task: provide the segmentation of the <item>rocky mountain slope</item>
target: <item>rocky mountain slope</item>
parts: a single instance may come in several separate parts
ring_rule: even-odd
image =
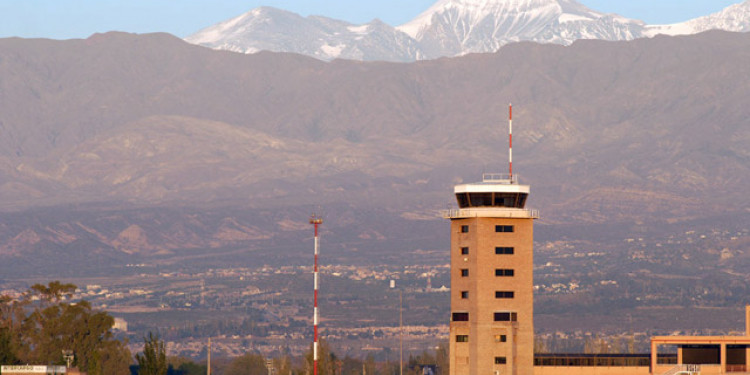
[[[303,263],[310,233],[305,220],[312,211],[324,213],[331,256],[352,265],[364,262],[419,263],[419,255],[443,249],[448,237],[438,211],[451,207],[453,184],[478,180],[483,172],[504,172],[507,164],[507,103],[514,102],[514,170],[532,189],[529,207],[542,209],[537,240],[558,243],[575,236],[595,250],[598,240],[612,246],[627,238],[666,234],[669,230],[741,233],[750,205],[744,187],[749,184],[750,136],[748,125],[750,34],[712,32],[686,37],[659,37],[628,42],[579,41],[568,47],[522,43],[505,46],[498,53],[405,64],[336,61],[329,63],[295,54],[262,53],[247,55],[196,47],[167,34],[141,35],[110,33],[72,41],[0,39],[0,222],[0,256],[3,275],[69,275],[83,273],[139,272],[126,265],[141,261],[157,267],[230,267],[236,264]],[[749,250],[732,246],[729,251],[739,254]]]
[[[261,50],[298,53],[325,60],[338,58],[369,61],[374,60],[402,62],[495,51],[509,42],[528,41],[568,45],[580,39],[617,40],[629,40],[662,34],[675,35],[692,34],[713,29],[732,31],[747,31],[750,26],[750,0],[729,7],[718,13],[674,25],[650,25],[614,14],[604,14],[588,8],[575,0],[439,0],[431,7],[411,21],[397,27],[392,27],[376,20],[364,25],[356,25],[319,16],[302,17],[293,13],[266,7],[256,9],[237,17],[199,31],[185,39],[189,42],[217,49],[248,53],[254,53]]]
[[[334,202],[388,208],[418,216],[431,215],[451,201],[451,187],[455,182],[479,179],[481,172],[505,170],[507,102],[516,103],[516,170],[533,188],[531,204],[543,208],[549,222],[574,219],[593,223],[608,220],[642,220],[650,216],[679,220],[701,214],[747,211],[748,199],[739,187],[748,182],[748,67],[749,35],[714,32],[689,37],[665,37],[627,42],[582,41],[567,47],[526,43],[505,46],[498,53],[405,65],[381,63],[323,62],[297,55],[264,53],[245,55],[201,49],[164,34],[142,36],[112,33],[71,41],[5,39],[0,42],[0,132],[0,201],[5,210],[73,203],[130,202],[137,204],[240,204],[254,207]]]

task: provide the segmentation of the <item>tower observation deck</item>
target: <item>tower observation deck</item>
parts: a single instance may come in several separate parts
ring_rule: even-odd
[[[441,215],[447,219],[451,219],[475,217],[539,218],[539,211],[525,208],[526,201],[530,191],[529,185],[519,185],[517,175],[512,176],[499,174],[484,174],[481,182],[457,185],[453,188],[458,205],[458,209],[444,210]]]

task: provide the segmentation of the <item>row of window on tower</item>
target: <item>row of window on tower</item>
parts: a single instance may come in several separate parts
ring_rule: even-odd
[[[495,294],[495,298],[498,299],[510,299],[514,298],[514,292],[512,291],[496,291]],[[468,299],[469,297],[469,291],[461,291],[460,293],[461,299]]]
[[[495,269],[495,276],[500,277],[513,277],[514,275],[514,270],[512,269]],[[469,269],[461,269],[460,272],[461,277],[468,277],[469,275]]]
[[[513,299],[514,297],[514,292],[512,291],[496,291],[495,294],[495,298],[498,299]],[[461,299],[468,299],[469,297],[469,291],[461,291],[460,293]]]
[[[514,226],[510,225],[496,225],[495,228],[495,232],[500,233],[510,233],[514,232]],[[469,233],[469,225],[462,225],[461,228],[461,233]]]
[[[507,342],[507,336],[505,335],[495,335],[495,341],[496,343]],[[469,336],[467,335],[456,335],[456,342],[468,342]]]
[[[514,253],[514,247],[496,247],[495,250],[495,254],[498,255],[513,255]],[[469,255],[469,247],[460,247],[461,255]]]
[[[517,312],[494,312],[493,317],[494,321],[499,322],[517,322]],[[454,312],[451,317],[453,322],[469,321],[469,312]]]

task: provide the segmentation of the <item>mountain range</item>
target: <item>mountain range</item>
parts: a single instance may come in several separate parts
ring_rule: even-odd
[[[738,187],[748,182],[748,126],[750,35],[710,32],[688,37],[658,37],[627,42],[579,41],[568,47],[523,43],[505,46],[498,53],[406,64],[336,61],[328,63],[298,55],[269,53],[246,55],[195,47],[167,34],[138,35],[109,33],[71,41],[0,39],[0,197],[4,211],[62,204],[116,201],[152,204],[226,202],[265,206],[337,201],[394,208],[403,213],[437,209],[451,201],[450,187],[456,182],[480,178],[482,172],[505,171],[507,102],[516,104],[516,171],[535,187],[532,201],[544,206],[547,220],[582,219],[598,222],[605,217],[641,218],[653,214],[670,219],[695,215],[747,209],[747,197]]]
[[[269,7],[258,8],[237,17],[203,29],[184,39],[189,42],[212,48],[244,53],[255,53],[259,51],[294,52],[324,60],[341,59],[405,62],[463,55],[470,53],[494,52],[507,43],[525,41],[568,45],[579,39],[592,39],[614,41],[630,40],[658,35],[687,35],[714,29],[738,32],[750,31],[750,0],[733,5],[717,13],[673,25],[650,25],[614,14],[606,14],[590,9],[574,0],[441,0],[411,21],[394,28],[376,19],[362,26],[321,16],[303,17],[290,12]]]
[[[684,311],[652,309],[665,306],[712,306],[701,314],[726,321],[715,306],[736,307],[748,293],[750,199],[745,190],[750,183],[750,34],[712,31],[687,36],[658,36],[627,41],[578,40],[567,46],[526,42],[506,44],[494,52],[402,64],[340,60],[327,62],[299,54],[266,52],[242,54],[196,46],[168,34],[99,33],[84,40],[0,39],[0,285],[76,277],[86,285],[119,276],[155,280],[143,275],[196,274],[211,270],[311,265],[312,232],[307,220],[312,211],[323,215],[323,263],[333,265],[431,266],[448,263],[449,226],[439,210],[454,207],[453,185],[480,180],[482,173],[506,171],[508,103],[514,103],[514,171],[531,190],[528,206],[542,211],[535,225],[535,277],[539,284],[596,285],[584,293],[539,295],[540,327],[610,326],[636,315],[648,327],[683,324]],[[194,314],[167,318],[176,326]],[[601,281],[618,281],[618,289]]]
[[[0,39],[0,240],[3,274],[56,271],[77,272],[76,263],[107,272],[103,265],[148,259],[175,262],[172,257],[206,261],[221,248],[230,264],[237,249],[295,249],[309,233],[305,218],[313,211],[325,213],[327,236],[340,245],[340,255],[356,247],[361,261],[387,255],[403,260],[405,250],[442,248],[448,239],[439,210],[452,207],[452,185],[480,180],[482,173],[506,171],[508,102],[514,103],[514,173],[531,186],[530,207],[542,209],[538,239],[554,241],[579,233],[598,238],[612,232],[631,237],[680,223],[682,230],[728,230],[723,223],[747,223],[750,203],[743,187],[750,184],[750,129],[747,122],[750,97],[750,34],[713,31],[691,36],[662,36],[625,42],[579,41],[567,46],[515,42],[496,52],[405,64],[337,60],[326,62],[296,54],[264,52],[248,55],[197,47],[168,34],[96,34],[85,40]]]

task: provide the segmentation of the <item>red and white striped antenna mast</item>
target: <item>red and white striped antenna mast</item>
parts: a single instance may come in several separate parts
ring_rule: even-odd
[[[314,333],[313,342],[313,367],[314,375],[318,375],[318,323],[319,319],[318,304],[318,296],[319,276],[318,267],[319,245],[319,237],[318,228],[323,222],[323,218],[313,214],[310,218],[309,223],[314,225],[314,297],[313,320],[313,329]]]
[[[509,179],[512,184],[513,178],[512,157],[512,104],[513,103],[509,104]]]

